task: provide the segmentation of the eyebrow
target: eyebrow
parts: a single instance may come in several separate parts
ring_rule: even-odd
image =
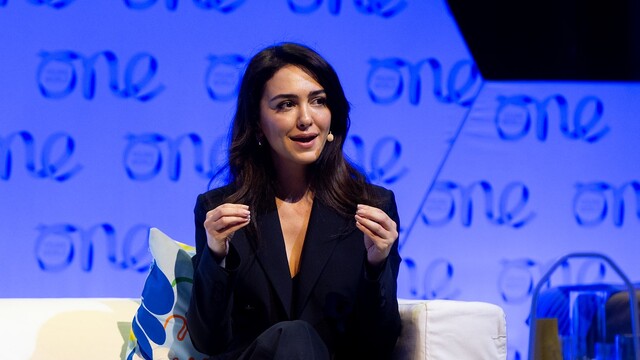
[[[280,99],[289,99],[293,98],[297,100],[298,96],[294,94],[279,94],[268,100],[270,101],[269,102]],[[311,97],[319,95],[324,94],[326,95],[326,91],[323,89],[319,89],[321,90],[316,90],[309,93],[309,97]]]

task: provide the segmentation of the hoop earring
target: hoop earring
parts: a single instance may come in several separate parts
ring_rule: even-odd
[[[334,136],[331,132],[330,130],[329,133],[327,136],[327,142],[333,142],[334,140]]]

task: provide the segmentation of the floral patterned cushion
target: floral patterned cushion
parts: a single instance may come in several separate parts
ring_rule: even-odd
[[[141,304],[133,318],[127,352],[127,359],[193,359],[205,359],[209,357],[195,350],[192,344],[187,330],[185,314],[189,304],[193,280],[193,270],[191,258],[195,253],[195,248],[175,241],[156,228],[151,228],[149,234],[149,246],[154,260],[144,285],[141,298]]]

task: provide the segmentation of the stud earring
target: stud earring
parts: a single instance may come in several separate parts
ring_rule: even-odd
[[[334,140],[334,136],[331,132],[331,130],[327,136],[327,142],[333,142]]]

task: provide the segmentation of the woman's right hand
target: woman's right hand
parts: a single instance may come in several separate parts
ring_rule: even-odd
[[[206,233],[208,246],[218,259],[222,259],[228,254],[229,248],[229,242],[235,232],[250,223],[250,213],[248,205],[225,203],[207,212],[204,224],[204,228]]]

